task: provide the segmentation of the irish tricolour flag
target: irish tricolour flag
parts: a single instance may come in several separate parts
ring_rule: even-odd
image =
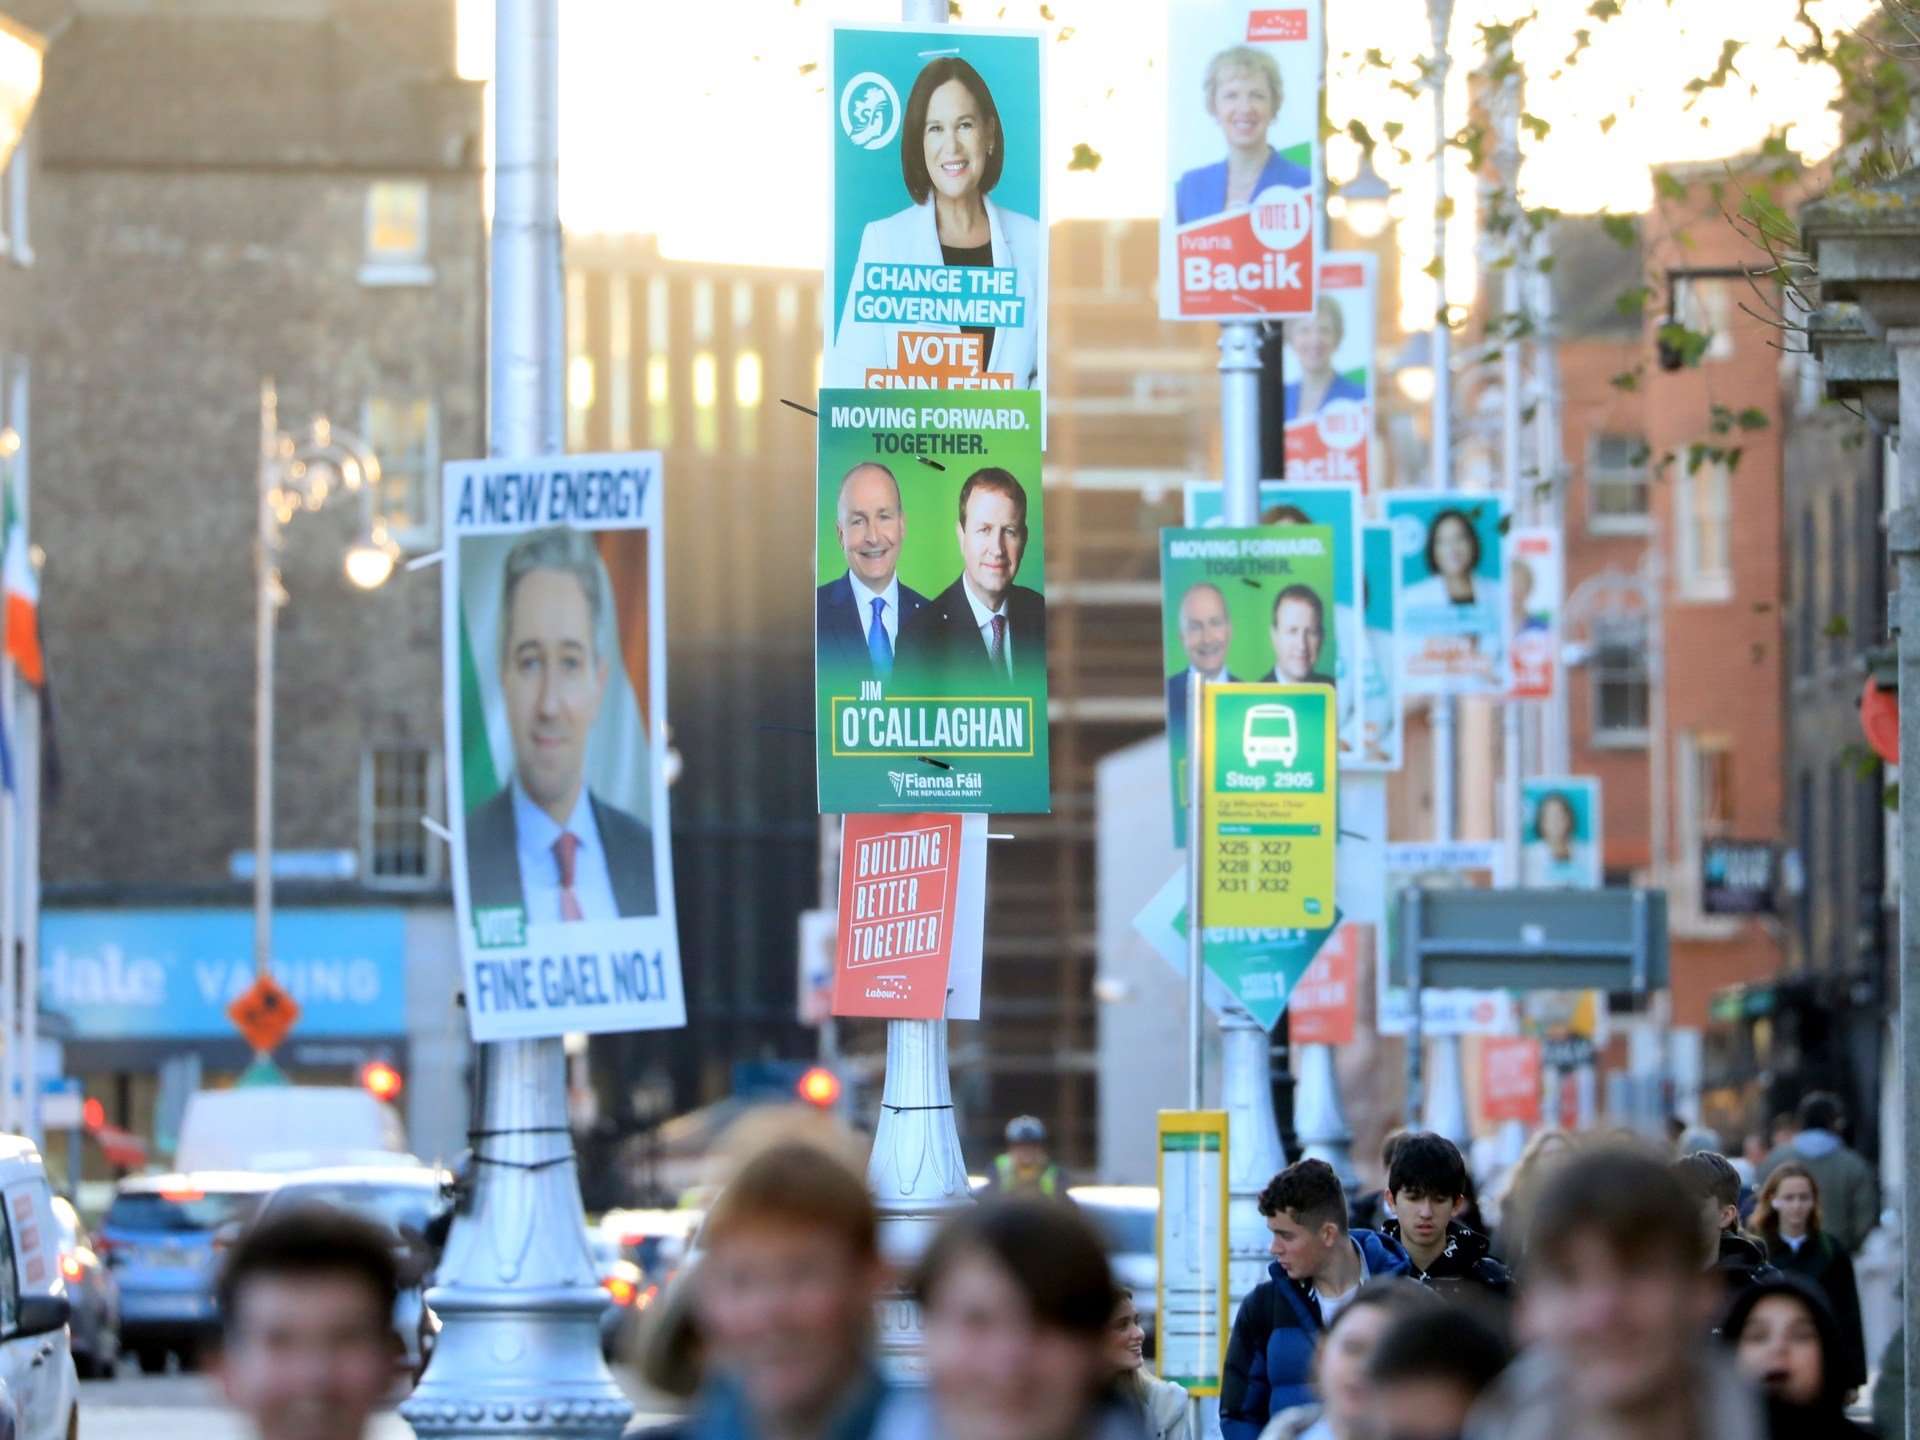
[[[30,558],[24,517],[19,504],[15,480],[9,466],[5,474],[5,538],[4,567],[5,615],[5,654],[15,662],[22,677],[38,688],[45,679],[37,612],[39,596],[38,581]]]

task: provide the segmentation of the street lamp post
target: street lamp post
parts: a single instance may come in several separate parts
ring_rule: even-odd
[[[355,497],[362,507],[362,526],[345,559],[346,574],[361,589],[375,589],[391,575],[395,552],[377,516],[373,498],[381,475],[378,458],[362,439],[319,418],[297,433],[280,429],[276,386],[270,378],[261,385],[257,490],[254,883],[254,962],[257,975],[270,975],[272,958],[273,882],[272,875],[276,645],[277,613],[286,600],[279,565],[284,529],[297,513],[317,511],[340,495]]]

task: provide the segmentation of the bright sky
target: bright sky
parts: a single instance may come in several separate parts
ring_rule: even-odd
[[[812,267],[823,263],[827,220],[828,113],[823,80],[827,21],[899,18],[895,0],[562,0],[562,212],[570,231],[657,233],[668,255]],[[1650,165],[1739,154],[1783,126],[1802,154],[1822,155],[1835,143],[1829,82],[1778,45],[1793,29],[1796,0],[1621,0],[1624,14],[1604,24],[1588,16],[1589,0],[1457,0],[1449,125],[1465,118],[1465,73],[1478,60],[1478,24],[1539,10],[1517,47],[1531,79],[1527,109],[1552,125],[1548,136],[1527,144],[1521,182],[1527,201],[1572,211],[1641,210],[1650,202]],[[1040,28],[1048,33],[1048,143],[1059,164],[1050,177],[1052,218],[1158,215],[1162,207],[1166,92],[1156,55],[1163,49],[1168,0],[964,0],[962,23]],[[1387,120],[1400,120],[1414,163],[1402,167],[1383,147],[1376,164],[1403,193],[1404,321],[1423,329],[1434,309],[1431,283],[1418,273],[1431,258],[1431,101],[1394,92],[1388,82],[1431,47],[1425,0],[1338,0],[1328,6],[1329,114],[1338,128],[1357,116],[1380,138]],[[1448,187],[1460,204],[1448,241],[1454,300],[1469,299],[1472,191],[1462,158]],[[480,76],[491,71],[491,0],[461,0],[463,70]],[[1747,40],[1730,84],[1686,111],[1685,81],[1713,70],[1724,38]],[[1857,23],[1874,0],[1809,0],[1809,11],[1826,29]],[[1328,145],[1328,169],[1335,182],[1353,172],[1358,152],[1342,134]],[[1105,157],[1097,172],[1068,172],[1066,162],[1079,141]],[[1561,66],[1578,28],[1590,29],[1594,42],[1573,67]],[[1392,76],[1362,62],[1375,45],[1396,68]]]

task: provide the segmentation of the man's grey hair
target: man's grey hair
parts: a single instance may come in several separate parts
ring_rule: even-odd
[[[565,526],[554,526],[526,533],[508,551],[504,566],[499,635],[500,662],[507,664],[512,610],[519,582],[533,572],[552,569],[572,575],[580,584],[588,606],[591,643],[596,660],[603,652],[603,631],[606,608],[605,583],[599,554],[590,533]]]

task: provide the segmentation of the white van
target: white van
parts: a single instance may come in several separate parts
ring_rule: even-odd
[[[68,1331],[70,1305],[60,1264],[59,1237],[49,1184],[41,1156],[30,1139],[0,1135],[0,1377],[17,1413],[17,1440],[71,1440],[77,1433],[78,1384]]]
[[[359,1087],[263,1086],[197,1092],[188,1098],[174,1161],[179,1171],[285,1171],[341,1165],[418,1164],[406,1151],[405,1128],[396,1110]]]

